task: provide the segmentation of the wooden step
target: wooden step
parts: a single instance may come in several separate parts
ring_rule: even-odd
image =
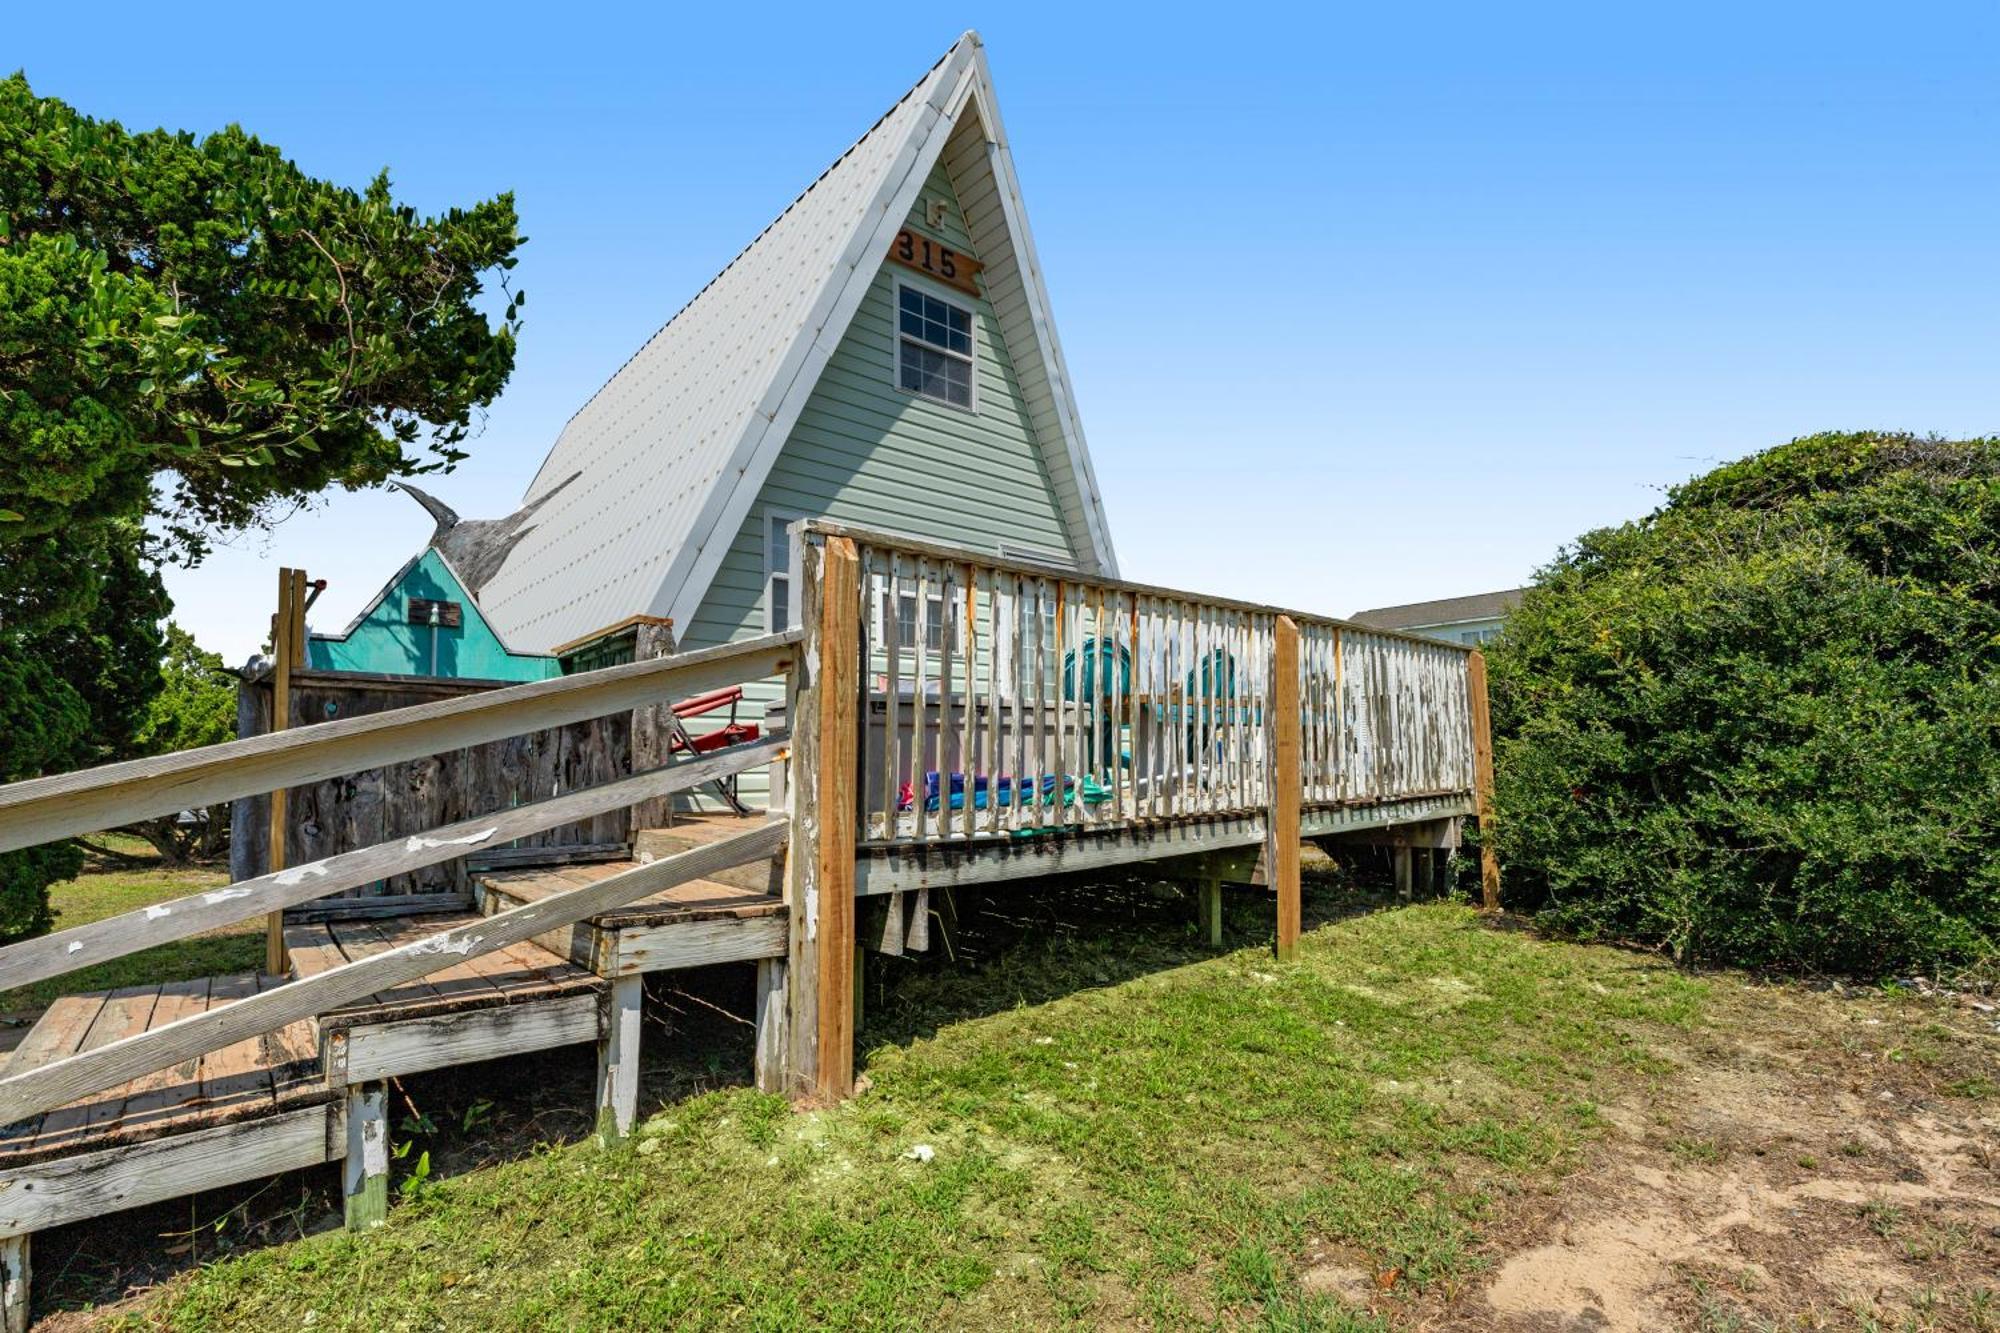
[[[324,1012],[319,1020],[327,1081],[339,1086],[596,1040],[601,1034],[601,997],[608,985],[592,972],[532,942],[522,942],[461,960],[421,978]],[[480,920],[477,914],[457,913],[376,920],[342,920],[294,924],[285,931],[295,974],[302,978]]]
[[[319,1018],[324,1029],[518,1004],[600,990],[601,982],[588,971],[540,944],[524,942],[468,958],[426,976],[330,1010]],[[363,920],[345,919],[288,924],[285,934],[294,976],[301,979],[481,919],[478,913],[452,913]]]
[[[694,849],[758,827],[768,819],[768,815],[761,813],[748,817],[721,815],[693,815],[669,827],[635,830],[633,834],[633,859],[642,864]],[[783,896],[783,856],[768,859],[722,870],[709,878],[713,881],[772,896]]]
[[[777,914],[783,913],[783,898],[716,879],[690,880],[591,919],[600,928],[613,929],[629,925]],[[637,861],[498,872],[478,876],[478,884],[489,912],[519,906],[636,868]]]

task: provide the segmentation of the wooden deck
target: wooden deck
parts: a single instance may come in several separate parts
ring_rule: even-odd
[[[315,1025],[304,1020],[256,1039],[235,1044],[0,1129],[0,1170],[78,1151],[124,1145],[301,1108],[333,1097],[320,1074]],[[19,1072],[220,1007],[282,983],[276,978],[248,974],[124,988],[60,998],[49,1008],[11,1055],[7,1072]]]
[[[273,1115],[334,1099],[341,1084],[322,1063],[322,1043],[381,1047],[386,1033],[398,1035],[397,1047],[415,1047],[413,1023],[434,1039],[438,1029],[482,1010],[562,1005],[569,1024],[541,1024],[549,1033],[577,1029],[571,1040],[594,1039],[596,999],[604,984],[592,974],[529,943],[481,955],[442,971],[251,1040],[245,1040],[0,1129],[0,1171],[60,1155],[138,1143]],[[198,1015],[283,984],[278,977],[244,974],[123,988],[63,997],[46,1011],[8,1059],[7,1072],[20,1072]],[[289,926],[287,934],[297,980],[477,918],[425,916],[382,921],[346,921]],[[444,1063],[415,1050],[398,1073]]]

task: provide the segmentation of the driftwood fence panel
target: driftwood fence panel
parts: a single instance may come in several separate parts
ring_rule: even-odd
[[[621,777],[631,772],[632,714],[620,713],[288,789],[286,864],[295,865]],[[289,726],[299,727],[499,689],[498,683],[299,670],[292,675]],[[326,902],[439,895],[470,896],[471,882],[461,858],[329,896]],[[232,811],[231,877],[239,881],[266,872],[269,797],[237,800]],[[625,842],[631,834],[630,811],[621,809],[523,838],[506,846],[568,848]],[[268,678],[239,686],[238,735],[260,735],[270,730],[271,688]]]

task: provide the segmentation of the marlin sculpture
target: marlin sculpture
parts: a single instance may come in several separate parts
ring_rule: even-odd
[[[445,557],[474,596],[497,574],[516,545],[533,529],[530,520],[535,512],[582,474],[578,471],[504,519],[466,520],[445,503],[405,480],[390,483],[418,502],[435,520],[435,529],[427,544]]]

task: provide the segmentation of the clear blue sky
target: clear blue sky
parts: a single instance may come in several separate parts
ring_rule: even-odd
[[[0,63],[24,68],[38,90],[134,126],[249,126],[316,173],[357,184],[386,164],[406,201],[430,210],[513,189],[531,239],[516,275],[530,295],[518,371],[467,465],[436,487],[468,517],[509,511],[565,419],[624,359],[886,108],[967,25],[984,34],[1121,559],[1131,577],[1331,612],[1517,584],[1579,530],[1643,514],[1665,483],[1794,435],[1829,428],[1889,427],[1963,435],[2000,429],[2000,5],[1388,6],[1234,10],[1212,27],[1159,8],[1116,15],[1081,6],[590,7],[266,6],[223,18],[36,5],[8,17]],[[334,580],[314,625],[335,629],[428,534],[428,520],[399,495],[344,495],[171,581],[184,624],[236,662],[261,639],[281,560]]]

